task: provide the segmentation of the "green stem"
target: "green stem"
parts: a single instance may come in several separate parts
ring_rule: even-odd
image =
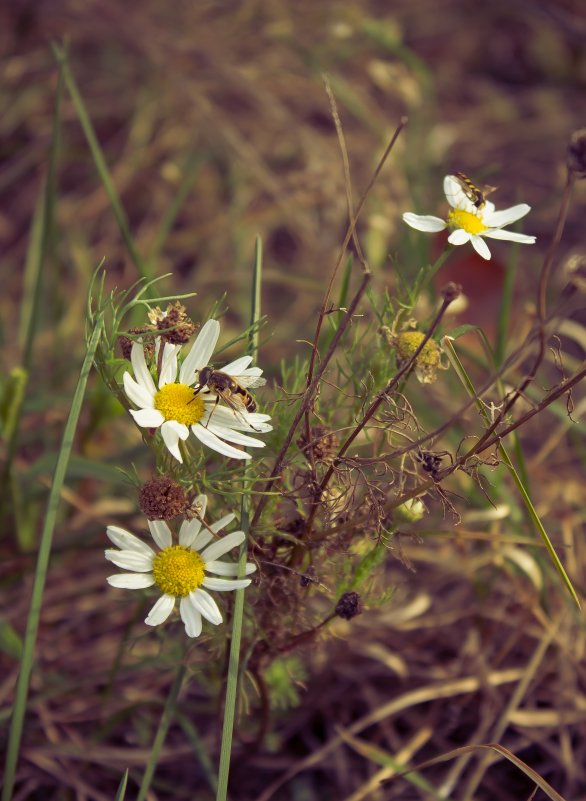
[[[54,43],[52,49],[56,59],[63,71],[64,79],[92,155],[96,168],[105,190],[121,233],[131,258],[140,276],[144,278],[149,278],[147,268],[134,243],[124,210],[115,188],[102,150],[100,146],[89,115],[70,68],[65,49]]]
[[[227,795],[238,685],[240,652],[243,620],[245,589],[235,590],[235,599],[225,701],[225,705],[217,788],[216,801],[226,801]],[[248,350],[249,354],[256,353],[258,346],[258,320],[260,320],[262,259],[262,243],[258,236],[256,242],[251,308],[251,325],[253,325],[249,339]],[[240,549],[238,564],[238,578],[244,578],[247,558],[247,538],[250,526],[250,493],[244,492],[242,496],[241,509],[241,527],[246,537]],[[250,465],[245,465],[244,470],[244,484],[246,488]]]
[[[74,395],[68,419],[64,431],[48,501],[46,515],[40,543],[24,642],[20,671],[17,683],[6,758],[2,801],[11,801],[25,715],[43,595],[58,507],[78,421],[89,374],[92,366],[96,349],[103,330],[103,315],[99,314],[88,347]]]
[[[580,601],[578,596],[533,505],[527,490],[521,478],[515,468],[503,444],[499,442],[498,447],[500,455],[512,476],[532,521],[538,531],[559,575],[579,609],[581,609]],[[446,337],[443,342],[448,357],[460,380],[471,397],[476,397],[476,392],[472,382],[460,360],[450,339]],[[476,404],[478,409],[487,426],[491,425],[491,419],[481,399],[477,397]]]

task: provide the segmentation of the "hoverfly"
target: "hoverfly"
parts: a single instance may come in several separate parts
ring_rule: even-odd
[[[453,176],[466,196],[478,210],[482,209],[486,203],[486,197],[496,189],[496,187],[486,185],[481,188],[477,187],[463,172],[458,172]]]
[[[266,384],[266,379],[258,376],[243,375],[239,376],[233,376],[206,366],[199,371],[199,383],[194,389],[194,397],[207,386],[208,390],[216,396],[214,410],[221,399],[237,415],[244,419],[242,412],[244,410],[251,413],[256,411],[257,405],[247,388],[256,388]],[[212,409],[208,423],[213,413]]]

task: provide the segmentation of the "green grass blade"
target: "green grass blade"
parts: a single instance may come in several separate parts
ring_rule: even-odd
[[[64,74],[63,67],[60,63],[52,123],[52,132],[48,163],[48,171],[43,194],[42,207],[36,211],[31,234],[31,243],[28,251],[25,277],[26,299],[20,321],[19,337],[23,350],[23,365],[28,371],[31,362],[32,350],[39,314],[39,307],[42,294],[42,269],[53,231],[57,165],[60,146],[61,109],[63,96]]]
[[[11,801],[25,714],[44,589],[57,513],[73,442],[89,375],[98,343],[103,331],[103,316],[99,315],[89,343],[75,391],[64,432],[47,505],[47,509],[39,547],[29,612],[24,640],[20,671],[17,684],[7,750],[2,801]]]
[[[499,451],[503,460],[510,472],[526,507],[527,511],[541,538],[551,558],[555,568],[577,606],[581,610],[580,600],[569,578],[533,505],[528,492],[521,478],[515,468],[504,446],[500,442]],[[460,380],[472,398],[475,394],[475,389],[450,340],[446,337],[443,341],[446,353]],[[487,424],[490,424],[490,417],[480,398],[476,402],[479,412]]]
[[[54,204],[57,164],[59,151],[61,110],[63,91],[63,71],[60,65],[59,70],[52,124],[52,135],[49,153],[47,177],[35,208],[28,245],[25,266],[24,287],[19,326],[19,341],[22,351],[22,363],[24,379],[18,404],[13,406],[14,418],[11,422],[10,431],[4,434],[6,441],[5,449],[6,455],[0,478],[0,519],[4,518],[10,490],[15,484],[12,474],[12,466],[18,445],[18,436],[26,386],[26,376],[30,373],[33,345],[38,326],[43,280],[43,266],[52,235],[54,214]],[[13,493],[16,520],[22,520],[22,510],[17,508],[19,498]]]
[[[224,717],[220,755],[216,801],[226,801],[227,795],[234,723],[238,685],[240,652],[244,607],[245,589],[235,590],[235,597],[227,681],[225,699]],[[248,350],[250,354],[256,353],[258,346],[258,322],[260,318],[262,275],[262,242],[258,236],[256,242],[252,288],[251,311],[251,331],[249,339]],[[250,521],[250,495],[244,491],[242,496],[240,529],[248,536]],[[246,537],[240,549],[238,564],[238,578],[244,578],[247,558],[247,540]],[[244,468],[244,485],[250,468],[247,464]]]
[[[511,248],[511,254],[506,268],[498,320],[495,349],[495,359],[497,366],[500,366],[504,360],[506,348],[510,316],[513,300],[513,294],[518,263],[518,254],[519,248],[518,245]]]
[[[124,774],[121,780],[115,797],[115,801],[124,801],[126,793],[127,784],[128,778],[128,768]]]
[[[65,49],[53,42],[52,49],[57,61],[62,67],[65,83],[84,133],[99,176],[107,195],[122,236],[132,260],[140,276],[145,278],[149,277],[143,260],[134,243],[124,210],[115,188],[102,150],[97,139],[90,117],[71,71]]]

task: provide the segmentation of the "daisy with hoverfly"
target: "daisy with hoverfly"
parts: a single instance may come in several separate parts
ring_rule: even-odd
[[[411,227],[424,232],[438,232],[448,228],[452,229],[447,241],[453,245],[462,245],[469,242],[480,256],[488,261],[492,257],[484,238],[505,240],[528,244],[533,244],[537,237],[504,230],[504,227],[518,221],[530,211],[530,206],[524,203],[496,212],[495,204],[485,198],[489,190],[480,190],[461,173],[445,176],[443,186],[445,196],[451,208],[446,220],[435,216],[410,213],[403,214],[403,220]]]

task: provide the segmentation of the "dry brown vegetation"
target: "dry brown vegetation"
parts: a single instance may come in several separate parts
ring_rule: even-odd
[[[411,120],[370,197],[358,231],[374,273],[374,293],[393,286],[395,262],[407,254],[400,214],[409,209],[432,213],[440,206],[441,175],[460,169],[499,186],[499,204],[532,204],[530,228],[539,242],[521,261],[510,339],[522,343],[534,314],[539,267],[551,239],[565,177],[564,155],[570,133],[579,126],[586,79],[586,20],[577,0],[480,5],[457,0],[323,3],[123,3],[30,0],[1,7],[2,91],[0,195],[2,372],[20,364],[18,330],[31,222],[47,167],[57,70],[49,41],[68,39],[70,61],[138,246],[151,274],[173,273],[165,292],[195,292],[201,318],[225,291],[229,308],[224,324],[231,336],[247,321],[251,254],[257,232],[265,244],[263,367],[278,382],[280,361],[299,353],[299,340],[312,338],[317,310],[347,224],[344,175],[322,75],[327,72],[340,109],[355,188],[362,190],[401,115]],[[230,787],[231,801],[432,799],[440,791],[456,801],[529,799],[536,783],[501,754],[467,750],[419,773],[382,785],[394,772],[471,744],[501,743],[570,801],[586,798],[586,635],[582,613],[575,610],[552,570],[514,492],[487,470],[486,494],[499,487],[498,506],[467,508],[472,481],[464,473],[452,476],[448,488],[461,518],[457,522],[437,497],[428,499],[429,516],[389,541],[389,562],[376,590],[393,596],[349,622],[337,619],[276,661],[264,677],[253,669],[244,676]],[[154,799],[211,799],[219,739],[222,669],[212,678],[210,659],[223,666],[226,655],[203,639],[187,652],[142,627],[143,612],[106,587],[105,525],[115,520],[131,528],[137,522],[135,497],[115,473],[124,446],[125,466],[140,458],[139,440],[96,380],[87,401],[66,490],[46,589],[15,799],[111,799],[127,766],[134,798],[177,662],[185,657],[190,674],[164,748],[150,796]],[[112,286],[128,286],[137,276],[68,96],[64,101],[55,234],[45,266],[42,314],[33,352],[34,368],[15,465],[26,518],[4,517],[1,550],[2,619],[22,635],[28,611],[36,542],[60,436],[82,354],[87,278],[102,257]],[[535,504],[580,596],[585,588],[583,394],[574,391],[574,416],[539,416],[523,428],[522,445]],[[442,281],[458,280],[470,301],[455,323],[474,322],[493,336],[500,303],[505,250],[487,264],[466,252],[441,273]],[[550,285],[556,297],[585,263],[586,182],[577,184]],[[559,356],[569,373],[585,358],[584,309],[574,300],[559,332]],[[322,588],[297,586],[295,613],[301,631],[328,616],[332,599],[327,575]],[[4,735],[19,664],[3,634],[0,691]],[[451,408],[448,388],[430,393],[430,415]],[[292,590],[266,572],[278,604]]]

